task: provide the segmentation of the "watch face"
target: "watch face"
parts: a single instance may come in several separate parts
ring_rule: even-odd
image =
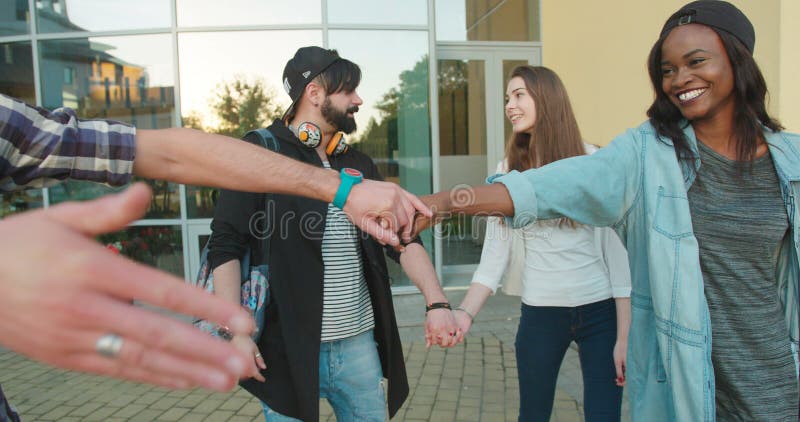
[[[349,176],[356,177],[362,177],[362,173],[359,171],[355,169],[350,168],[346,168],[342,170]]]

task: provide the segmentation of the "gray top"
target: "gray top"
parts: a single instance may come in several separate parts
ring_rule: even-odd
[[[775,275],[778,247],[790,228],[775,168],[769,154],[754,160],[751,167],[738,172],[734,162],[698,142],[702,164],[688,195],[694,231],[699,247],[705,294],[709,306],[712,331],[712,360],[716,382],[716,412],[719,421],[798,421],[798,381],[787,328],[778,297]]]

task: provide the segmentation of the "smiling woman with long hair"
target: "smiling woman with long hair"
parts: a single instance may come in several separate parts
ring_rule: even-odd
[[[481,260],[466,297],[454,314],[464,334],[470,329],[474,317],[501,282],[504,272],[520,272],[512,276],[522,277],[522,310],[516,341],[516,352],[520,391],[520,421],[550,420],[559,369],[569,344],[574,341],[578,344],[584,384],[584,409],[587,420],[620,420],[627,336],[630,320],[630,274],[625,250],[616,234],[610,230],[591,227],[566,218],[538,222],[513,232],[493,216],[488,222]],[[513,133],[507,144],[505,161],[497,166],[500,172],[529,170],[566,158],[583,155],[595,148],[584,144],[565,88],[556,73],[546,67],[520,66],[512,71],[506,94],[506,115],[512,126]],[[523,256],[521,269],[514,266],[511,254]],[[523,241],[515,244],[512,236],[519,236]]]
[[[583,224],[613,227],[628,247],[632,282],[631,301],[632,317],[627,358],[626,385],[629,389],[631,419],[637,421],[751,420],[768,421],[798,421],[798,286],[800,271],[800,135],[788,133],[765,111],[766,85],[753,56],[756,32],[748,18],[735,6],[720,0],[699,0],[685,5],[667,19],[649,57],[649,71],[656,97],[648,112],[649,120],[623,134],[595,154],[564,159],[545,166],[494,178],[492,185],[474,188],[474,203],[455,206],[446,191],[423,199],[441,212],[496,212],[514,217],[514,226],[523,226],[534,221],[566,217]]]

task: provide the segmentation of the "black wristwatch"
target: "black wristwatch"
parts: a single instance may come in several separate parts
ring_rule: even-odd
[[[225,341],[231,341],[233,337],[233,334],[227,326],[220,326],[222,325],[218,326],[215,332],[215,335]]]
[[[433,303],[426,305],[426,316],[429,311],[436,309],[446,309],[451,310],[451,305],[447,302],[435,302],[437,303]]]

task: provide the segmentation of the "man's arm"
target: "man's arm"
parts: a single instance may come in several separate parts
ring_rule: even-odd
[[[417,243],[407,245],[404,252],[400,254],[400,263],[403,269],[415,285],[421,292],[427,305],[433,303],[444,302],[448,301],[442,289],[429,257],[423,246]],[[450,309],[435,309],[428,312],[426,316],[426,346],[433,344],[438,344],[444,347],[456,346],[457,342],[458,327]]]
[[[308,165],[246,142],[187,128],[138,130],[136,137],[136,158],[134,162],[134,173],[143,177],[204,186],[222,187],[233,190],[255,192],[266,192],[299,195],[327,202],[332,202],[340,183],[339,174],[334,171]],[[344,209],[353,223],[382,242],[394,245],[399,244],[398,231],[405,240],[409,240],[414,216],[417,212],[430,216],[429,210],[419,199],[392,183],[373,181],[366,181],[352,188]],[[389,225],[383,229],[378,221],[386,221]]]

